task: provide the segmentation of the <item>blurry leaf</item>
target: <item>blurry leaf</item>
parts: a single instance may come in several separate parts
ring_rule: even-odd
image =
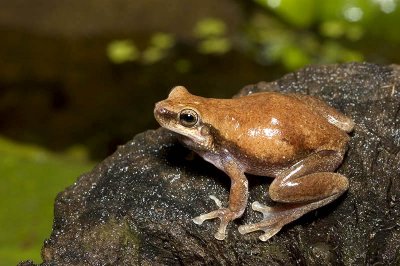
[[[319,49],[320,45],[319,39],[314,35],[310,34],[306,35],[302,35],[301,38],[297,43],[303,47],[306,52],[307,50],[309,54],[312,54]]]
[[[326,63],[345,62],[362,61],[363,59],[363,55],[359,52],[348,49],[342,46],[340,43],[336,42],[327,42],[322,46],[321,53],[321,62]]]
[[[356,41],[362,38],[364,34],[364,30],[362,26],[358,24],[351,24],[353,25],[349,25],[346,30],[346,36],[349,40],[354,41]]]
[[[107,55],[110,61],[114,63],[119,64],[124,63],[130,61],[135,61],[139,56],[139,51],[131,40],[116,40],[111,42],[110,42],[107,48]]]
[[[88,150],[83,146],[79,145],[75,145],[70,147],[63,153],[69,157],[74,158],[72,159],[86,161],[90,158],[89,157]]]
[[[320,21],[334,21],[343,20],[352,21],[352,22],[361,20],[365,21],[371,18],[373,14],[377,9],[372,2],[372,0],[326,0],[322,1],[319,1],[318,12]]]
[[[364,12],[362,8],[358,6],[349,6],[345,8],[343,12],[343,15],[345,19],[351,22],[355,22],[359,21],[363,18],[364,14]]]
[[[197,22],[196,27],[195,25],[194,33],[197,38],[205,38],[224,35],[226,32],[226,27],[224,21],[214,18],[205,18]]]
[[[341,60],[341,62],[359,62],[364,61],[364,57],[361,52],[356,51],[347,49],[343,52]]]
[[[149,47],[143,52],[142,57],[144,63],[151,64],[156,62],[160,60],[165,57],[165,52],[164,50],[157,47]]]
[[[322,47],[320,56],[321,58],[321,62],[326,63],[331,63],[338,62],[340,58],[341,51],[342,49],[339,43],[335,42],[331,41],[333,42],[328,42],[324,43]]]
[[[380,8],[382,12],[387,13],[387,14],[391,13],[395,11],[398,3],[398,0],[373,0],[371,1],[378,5],[379,5]]]
[[[283,55],[285,51],[286,45],[287,47],[286,43],[279,42],[275,42],[263,49],[262,54],[264,58],[271,62],[275,62],[282,58]]]
[[[350,23],[343,21],[335,20],[337,21],[328,21],[321,24],[320,29],[321,34],[327,37],[334,38],[346,37],[348,39],[352,41],[356,41],[360,39],[363,35],[364,31],[361,25],[360,25],[356,23]]]
[[[307,27],[311,25],[315,19],[316,3],[317,0],[257,0],[253,0],[256,2],[265,7],[274,11],[275,12],[287,21],[298,27]]]
[[[379,12],[379,7],[375,4],[374,4],[372,0],[352,0],[350,1],[345,1],[342,6],[342,17],[348,21],[352,22],[356,22],[360,25],[366,25],[370,21],[376,22],[376,16]]]
[[[281,0],[253,0],[257,3],[261,5],[266,8],[274,8],[274,9],[280,6],[281,2]]]
[[[166,57],[170,49],[175,45],[175,41],[174,37],[170,34],[166,33],[156,33],[152,35],[150,42],[150,47],[146,48],[142,55],[142,59],[145,64],[151,64],[161,60],[162,59]]]
[[[345,33],[346,27],[345,23],[343,21],[339,20],[332,20],[324,22],[320,25],[320,30],[321,34],[327,37],[333,38],[337,38],[341,37]]]
[[[191,62],[189,60],[185,59],[180,59],[175,62],[175,67],[177,71],[177,72],[182,73],[188,73],[190,71],[191,67]]]
[[[91,168],[93,164],[86,161],[74,158],[71,153],[67,156],[51,153],[35,146],[18,144],[0,137],[0,170],[1,174],[0,199],[0,226],[1,230],[0,239],[0,265],[16,265],[20,260],[32,259],[36,262],[41,262],[40,251],[44,240],[50,236],[52,224],[54,200],[57,194],[75,181],[77,177]]]
[[[220,38],[214,37],[216,38],[212,38],[206,39],[200,42],[199,47],[198,45],[199,52],[206,54],[223,54],[229,51],[231,47],[231,45],[229,39],[225,38]]]
[[[175,43],[175,40],[172,34],[164,33],[156,33],[152,36],[151,40],[151,44],[154,48],[155,47],[162,49],[169,49],[173,47]]]
[[[282,62],[285,67],[289,70],[294,70],[302,67],[310,63],[310,58],[303,50],[298,47],[294,46],[290,46],[285,49],[285,50],[282,56]]]

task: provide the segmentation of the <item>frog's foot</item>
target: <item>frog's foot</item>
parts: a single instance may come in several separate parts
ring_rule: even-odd
[[[256,231],[264,231],[264,234],[258,237],[262,241],[266,241],[273,236],[278,233],[283,226],[299,218],[303,215],[324,205],[325,205],[338,197],[337,194],[318,201],[304,204],[280,204],[275,207],[271,207],[263,205],[256,201],[252,205],[252,209],[259,212],[263,213],[263,220],[257,223],[239,226],[238,230],[241,234],[245,234]]]
[[[266,206],[256,201],[252,205],[252,209],[259,212],[263,213],[263,220],[257,223],[239,226],[238,230],[241,234],[245,234],[256,231],[264,231],[264,234],[258,237],[261,241],[265,241],[273,236],[278,233],[285,223],[284,219],[285,215],[285,211],[281,209]]]
[[[216,239],[220,240],[224,240],[226,235],[226,229],[229,222],[237,217],[234,212],[233,212],[227,208],[222,208],[222,204],[221,203],[215,196],[211,195],[210,194],[210,198],[214,200],[219,209],[216,210],[209,213],[203,214],[192,219],[194,223],[200,225],[206,220],[208,220],[218,218],[221,220],[220,225],[217,231],[214,236]]]

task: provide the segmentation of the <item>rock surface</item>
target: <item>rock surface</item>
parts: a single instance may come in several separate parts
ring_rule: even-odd
[[[212,238],[219,221],[209,221],[200,226],[193,223],[191,218],[214,209],[216,204],[208,197],[211,193],[226,203],[229,189],[229,179],[221,172],[198,157],[191,158],[189,151],[181,146],[173,135],[163,129],[144,132],[125,145],[120,147],[114,154],[95,167],[93,171],[82,176],[70,187],[58,195],[55,205],[55,216],[52,235],[45,243],[42,252],[44,265],[268,265],[400,265],[400,66],[381,66],[366,63],[319,66],[309,67],[270,83],[263,82],[245,87],[240,94],[268,90],[305,93],[318,96],[353,118],[357,125],[351,136],[350,147],[343,163],[338,171],[350,179],[350,190],[337,201],[307,215],[285,227],[268,242],[258,241],[259,232],[241,236],[237,230],[238,225],[258,221],[261,217],[248,207],[243,217],[231,224],[225,242]],[[270,179],[250,176],[250,203],[256,200],[268,204],[270,200],[267,195]],[[23,265],[33,265],[29,261]]]

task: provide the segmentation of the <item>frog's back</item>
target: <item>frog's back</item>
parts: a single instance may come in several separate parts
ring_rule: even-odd
[[[219,125],[217,129],[225,142],[225,146],[231,147],[232,153],[245,158],[255,158],[263,163],[282,165],[288,164],[314,151],[321,149],[333,149],[344,148],[348,140],[348,135],[343,131],[331,124],[322,116],[304,102],[288,94],[283,94],[271,92],[252,94],[251,95],[229,100],[225,103],[220,103],[220,108],[230,108],[226,111],[220,110],[216,116],[219,122],[214,124]]]

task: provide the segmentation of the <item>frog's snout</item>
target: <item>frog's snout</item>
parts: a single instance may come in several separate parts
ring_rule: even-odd
[[[158,109],[156,105],[156,108],[154,110],[155,113],[160,115],[164,115],[168,113],[168,110],[166,108],[160,107]]]
[[[154,109],[154,115],[157,121],[161,124],[163,124],[162,122],[173,120],[176,116],[175,114],[163,106],[162,102],[157,102]]]
[[[159,102],[155,104],[154,113],[155,117],[163,116],[167,114],[168,112],[168,110],[162,106],[160,102]]]

